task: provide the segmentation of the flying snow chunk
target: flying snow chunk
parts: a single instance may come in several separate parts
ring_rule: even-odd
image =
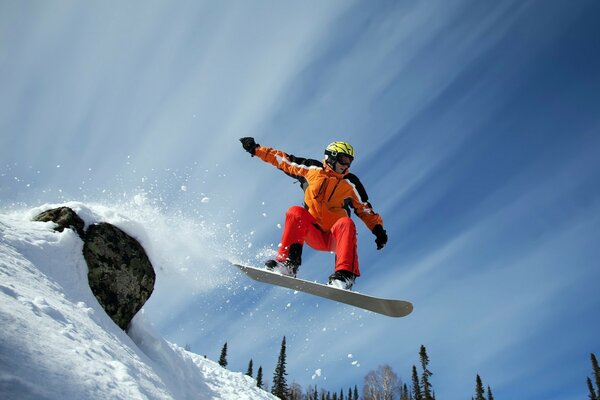
[[[181,187],[181,191],[185,191],[184,192],[188,190],[187,186],[186,185],[182,185]]]
[[[133,199],[135,204],[139,206],[145,205],[147,202],[147,198],[145,194],[136,194]]]
[[[318,369],[316,369],[314,374],[312,375],[312,379],[314,380],[320,377],[321,377],[322,371],[320,368]]]
[[[201,203],[208,203],[210,202],[210,198],[206,197],[204,197],[201,199]]]

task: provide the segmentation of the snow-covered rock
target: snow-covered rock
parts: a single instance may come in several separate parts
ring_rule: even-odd
[[[164,340],[155,333],[148,318],[142,311],[133,319],[128,336],[108,317],[92,293],[87,283],[87,268],[82,255],[82,240],[69,228],[60,233],[53,230],[54,223],[32,222],[29,213],[0,214],[0,331],[0,399],[202,399],[276,399],[272,395],[258,388],[253,378],[223,369],[216,363],[194,354]]]

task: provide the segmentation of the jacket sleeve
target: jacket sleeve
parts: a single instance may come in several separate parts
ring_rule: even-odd
[[[299,179],[306,176],[311,169],[322,168],[321,166],[314,165],[314,163],[304,162],[307,160],[289,155],[282,151],[265,146],[260,146],[255,149],[255,155],[262,160],[276,167],[292,177]]]
[[[347,174],[346,179],[353,188],[355,196],[353,196],[350,205],[354,210],[356,215],[363,221],[371,232],[376,225],[383,225],[383,221],[380,215],[374,211],[368,200],[368,196],[364,187],[358,178],[352,174]]]

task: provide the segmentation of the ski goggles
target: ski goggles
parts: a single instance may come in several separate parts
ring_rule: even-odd
[[[348,167],[350,166],[353,160],[352,158],[346,155],[339,154],[337,158],[337,161],[340,165]]]

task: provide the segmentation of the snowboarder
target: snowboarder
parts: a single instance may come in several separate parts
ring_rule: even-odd
[[[350,290],[360,273],[358,264],[356,227],[350,216],[351,207],[376,237],[375,242],[379,251],[386,245],[388,239],[381,216],[374,212],[368,200],[367,193],[357,177],[348,171],[354,159],[354,148],[346,142],[333,142],[326,147],[323,161],[296,157],[275,149],[257,144],[252,137],[240,138],[243,148],[253,156],[273,165],[288,175],[299,180],[304,191],[304,207],[292,206],[287,210],[281,242],[276,260],[268,260],[265,264],[267,268],[288,276],[296,277],[301,261],[302,250],[305,243],[314,249],[321,251],[336,251],[335,270],[328,280],[328,285]]]

